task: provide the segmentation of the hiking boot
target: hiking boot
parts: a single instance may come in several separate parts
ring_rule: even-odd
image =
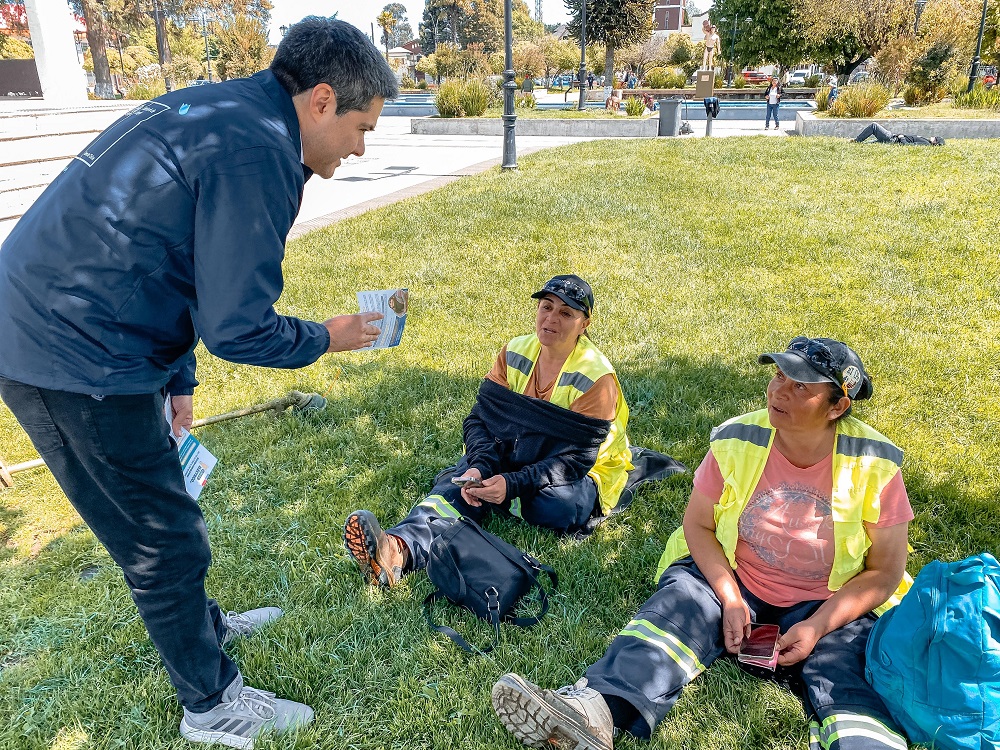
[[[221,641],[220,645],[225,646],[238,636],[248,636],[281,617],[284,612],[278,607],[265,607],[251,610],[241,613],[230,611],[222,615],[223,622],[227,626],[227,630]]]
[[[249,750],[260,732],[268,730],[280,733],[307,725],[313,721],[314,713],[310,707],[304,704],[277,698],[273,693],[244,686],[242,676],[238,675],[224,692],[220,704],[205,713],[192,713],[185,708],[180,727],[180,734],[190,741],[201,743],[217,743],[231,747]]]
[[[359,510],[350,514],[345,522],[344,541],[348,552],[358,565],[364,579],[370,584],[391,587],[401,579],[407,559],[407,550],[404,542],[398,538],[384,532],[373,514],[366,510]]]
[[[565,750],[612,750],[614,729],[611,712],[603,696],[595,690],[586,687],[587,681],[584,677],[574,685],[561,688],[555,691],[543,690],[512,672],[500,678],[492,688],[492,703],[497,714],[503,724],[516,738],[529,747],[544,748],[556,747]]]

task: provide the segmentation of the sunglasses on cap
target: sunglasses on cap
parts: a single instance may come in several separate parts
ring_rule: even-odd
[[[591,307],[589,295],[581,286],[572,280],[564,279],[554,279],[545,284],[542,291],[565,295],[566,297],[583,306],[584,310],[589,314]]]
[[[802,336],[797,336],[789,343],[787,350],[795,353],[807,360],[811,366],[819,372],[835,381],[843,391],[844,395],[849,397],[849,391],[848,386],[845,382],[842,365],[827,345],[822,342]]]

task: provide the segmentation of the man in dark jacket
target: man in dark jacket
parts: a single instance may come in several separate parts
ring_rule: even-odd
[[[903,145],[944,145],[944,139],[938,136],[925,137],[900,133],[893,133],[878,123],[871,123],[862,130],[854,140],[859,143],[864,142],[873,137],[880,143],[893,143]]]
[[[291,369],[311,364],[324,353],[362,348],[376,338],[378,314],[340,315],[319,323],[276,314],[272,306],[281,294],[284,242],[300,206],[305,181],[314,173],[328,179],[344,157],[364,154],[364,133],[373,130],[385,99],[397,95],[395,76],[367,37],[348,23],[310,17],[288,30],[270,68],[246,79],[179,90],[137,107],[110,127],[71,162],[22,218],[0,250],[0,395],[20,422],[71,502],[124,572],[134,600],[185,710],[180,732],[190,740],[248,747],[263,727],[279,730],[311,721],[311,708],[244,686],[242,676],[220,646],[232,636],[247,633],[282,614],[274,606],[228,616],[205,594],[204,581],[210,560],[206,526],[198,505],[187,493],[170,435],[191,424],[195,366],[193,351],[199,336],[211,353],[234,362]],[[172,426],[164,420],[164,399],[173,408]]]

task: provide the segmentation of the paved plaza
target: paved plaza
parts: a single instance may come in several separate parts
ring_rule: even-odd
[[[331,180],[311,179],[306,185],[303,204],[290,236],[294,237],[333,222],[434,188],[465,175],[473,174],[499,164],[502,151],[502,136],[435,136],[411,134],[409,117],[384,116],[379,120],[377,130],[368,136],[366,155],[347,159]],[[89,105],[60,110],[37,100],[0,100],[0,241],[6,237],[22,214],[72,158],[100,132],[139,102],[93,102]],[[784,130],[763,131],[761,123],[754,121],[716,121],[713,128],[713,137],[765,134],[770,137],[788,135]],[[517,137],[517,155],[582,141],[586,138],[523,136]],[[705,122],[694,121],[695,134],[686,138],[703,137]],[[562,102],[561,93],[544,97]]]

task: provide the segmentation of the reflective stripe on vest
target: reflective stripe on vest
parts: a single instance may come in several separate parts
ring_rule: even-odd
[[[632,619],[618,635],[634,637],[647,642],[663,650],[685,673],[690,681],[705,671],[705,667],[696,656],[692,649],[685,644],[677,637],[657,627],[647,620],[641,619]]]
[[[632,467],[626,432],[629,410],[613,367],[605,356],[587,336],[580,336],[575,348],[563,365],[550,398],[550,403],[568,409],[576,399],[583,395],[603,376],[611,374],[614,378],[618,393],[615,415],[607,437],[599,448],[597,461],[588,474],[595,482],[602,511],[605,515],[615,507],[627,480],[627,473]],[[523,395],[527,389],[529,381],[541,351],[541,344],[535,333],[513,339],[508,343],[506,353],[506,376],[510,390]]]
[[[838,421],[834,446],[831,509],[834,525],[834,559],[828,583],[829,591],[835,591],[864,569],[865,558],[871,543],[863,522],[877,523],[881,492],[897,473],[904,454],[885,437],[856,418],[846,417]],[[760,410],[732,419],[712,431],[710,448],[726,481],[722,495],[714,508],[716,535],[731,566],[736,569],[735,555],[739,519],[761,478],[772,445],[775,432],[768,419],[766,410]],[[657,570],[656,581],[670,564],[690,554],[681,527],[669,539]],[[913,581],[905,574],[893,597],[874,611],[879,615],[898,602]]]

